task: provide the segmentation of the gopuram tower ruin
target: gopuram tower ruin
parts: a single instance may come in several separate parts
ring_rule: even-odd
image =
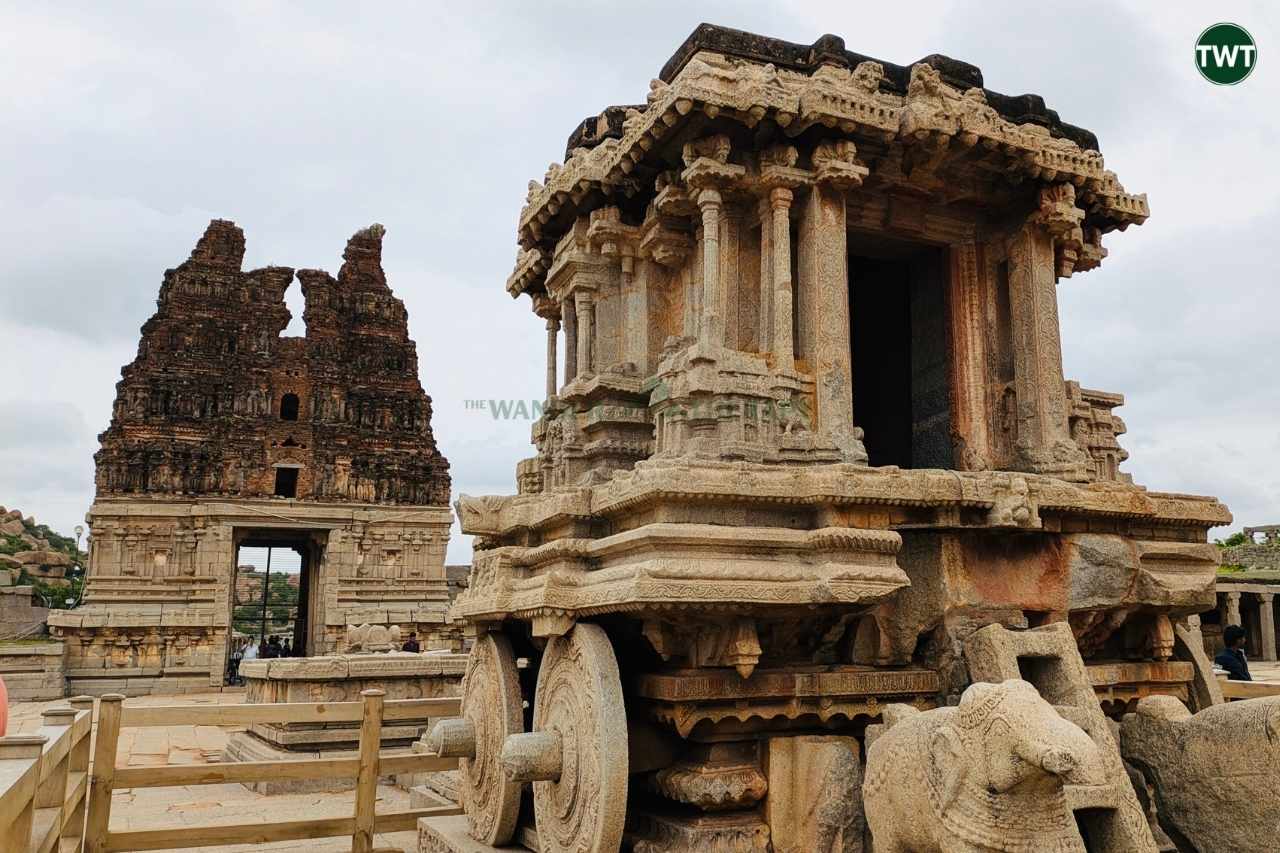
[[[443,632],[448,600],[443,562],[451,520],[448,463],[436,448],[431,428],[431,404],[419,381],[416,346],[408,337],[406,309],[389,288],[381,265],[382,225],[373,225],[350,238],[338,277],[316,269],[297,270],[306,302],[306,337],[282,336],[291,316],[283,299],[296,271],[278,265],[243,272],[244,234],[233,222],[215,220],[185,263],[166,272],[154,314],[143,327],[136,359],[123,369],[109,426],[96,456],[96,499],[89,513],[91,544],[84,606],[51,614],[50,628],[67,643],[67,680],[72,693],[136,693],[205,690],[224,681],[239,548],[249,546],[285,547],[302,558],[295,642],[300,653],[322,654],[336,650],[348,624],[396,624],[430,638]]]
[[[1121,471],[1119,395],[1089,390],[1063,376],[1056,288],[1105,260],[1104,237],[1146,221],[1149,205],[1106,170],[1094,134],[1065,122],[1036,95],[1007,96],[985,88],[978,67],[937,54],[903,67],[854,53],[832,35],[805,46],[703,24],[683,43],[638,104],[605,108],[572,131],[564,160],[529,186],[508,293],[525,297],[546,328],[548,407],[532,430],[536,455],[517,464],[517,494],[460,498],[457,512],[477,547],[469,583],[451,612],[477,634],[464,685],[463,718],[436,727],[433,747],[460,758],[463,817],[423,819],[421,851],[480,851],[514,842],[547,853],[863,850],[866,814],[903,833],[935,833],[951,842],[877,839],[876,850],[1086,850],[1156,851],[1150,824],[1124,769],[1110,723],[1145,697],[1167,698],[1197,710],[1220,701],[1193,615],[1213,606],[1217,553],[1206,532],[1232,518],[1216,499],[1147,490]]]

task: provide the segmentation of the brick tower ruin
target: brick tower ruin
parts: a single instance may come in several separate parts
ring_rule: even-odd
[[[397,624],[430,636],[440,634],[448,601],[443,562],[450,524],[448,463],[437,449],[431,428],[431,402],[419,382],[416,346],[408,336],[406,309],[388,287],[381,263],[382,226],[376,224],[351,237],[337,278],[322,270],[297,270],[305,298],[306,337],[282,336],[291,316],[283,299],[296,271],[279,265],[243,272],[244,234],[233,222],[214,220],[185,263],[166,272],[154,315],[144,324],[136,360],[123,368],[109,428],[99,436],[86,605],[51,616],[52,630],[68,642],[68,680],[73,692],[173,692],[222,684],[238,548],[243,545],[283,546],[299,552],[303,564],[298,620],[306,624],[304,647],[312,655],[334,651],[348,623]]]

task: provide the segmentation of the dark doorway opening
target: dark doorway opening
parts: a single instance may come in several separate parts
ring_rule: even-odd
[[[307,656],[313,652],[309,627],[314,622],[316,593],[313,582],[323,555],[324,534],[293,530],[250,530],[236,533],[236,555],[231,587],[231,641],[228,645],[227,681],[237,683],[239,665],[244,659]]]
[[[297,421],[299,412],[299,399],[297,395],[292,393],[285,393],[281,399],[280,408],[280,416],[282,420],[291,421]]]
[[[942,248],[850,233],[848,262],[851,352],[854,422],[865,431],[864,441],[872,466],[895,465],[904,468],[954,468],[951,449],[945,254]]]
[[[277,497],[296,498],[299,469],[292,467],[277,467],[275,470],[276,474],[274,492]]]

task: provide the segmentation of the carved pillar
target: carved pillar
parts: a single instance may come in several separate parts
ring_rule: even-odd
[[[1274,617],[1274,593],[1259,593],[1259,624],[1262,645],[1260,650],[1261,658],[1267,661],[1277,661],[1277,640]]]
[[[581,377],[587,377],[593,375],[594,366],[592,362],[592,342],[593,333],[592,318],[592,295],[589,291],[579,290],[574,295],[576,338],[576,353],[577,375]]]
[[[770,273],[768,283],[772,290],[771,310],[767,316],[762,303],[761,314],[761,328],[773,348],[775,369],[786,372],[794,371],[793,315],[789,210],[793,199],[793,190],[783,187],[776,187],[770,190],[768,199],[769,221],[766,227],[762,227],[762,257],[766,256],[763,235],[768,232]],[[771,317],[772,330],[765,333]]]
[[[986,359],[984,329],[984,290],[980,272],[978,245],[968,242],[951,246],[949,278],[949,315],[952,344],[951,363],[952,425],[955,463],[962,470],[986,470],[991,468],[986,391]]]
[[[564,327],[565,339],[565,357],[564,380],[566,384],[574,380],[578,373],[577,348],[577,331],[572,301],[567,298],[561,301],[561,316]]]
[[[558,389],[557,382],[557,356],[559,321],[557,317],[549,317],[546,321],[547,338],[546,347],[546,398],[549,400],[555,396]]]
[[[1242,622],[1240,608],[1240,599],[1241,593],[1237,592],[1225,592],[1226,607],[1226,624],[1231,625],[1240,626]]]
[[[1018,230],[1009,243],[1008,260],[1017,416],[1017,447],[1024,467],[1030,471],[1052,474],[1076,481],[1085,479],[1085,460],[1083,452],[1070,438],[1067,401],[1063,374],[1055,273],[1054,243],[1050,234],[1040,226],[1029,223]]]
[[[624,360],[635,365],[641,375],[646,375],[648,370],[649,330],[649,292],[651,268],[630,254],[624,254],[621,260],[622,284],[626,308],[624,319]],[[640,263],[640,270],[635,268]]]
[[[807,291],[805,302],[810,314],[801,321],[812,331],[812,368],[816,385],[816,429],[819,435],[839,448],[850,461],[867,461],[865,451],[853,428],[850,334],[848,294],[845,197],[842,190],[819,182],[810,192],[801,224],[799,254],[800,289]]]
[[[697,203],[701,213],[703,236],[703,246],[701,316],[699,326],[699,338],[702,345],[716,349],[723,341],[723,325],[720,313],[721,308],[720,255],[720,216],[722,208],[722,198],[719,191],[709,188],[700,190],[697,196]]]
[[[742,349],[741,329],[742,325],[740,300],[738,290],[742,219],[742,211],[734,205],[722,206],[720,218],[720,272],[719,291],[720,305],[718,313],[724,328],[723,344],[730,349]]]
[[[767,196],[760,199],[758,206],[758,216],[760,224],[760,248],[759,305],[757,347],[761,353],[772,352],[773,328],[773,302],[774,288],[773,284],[772,225],[772,209],[770,200]]]

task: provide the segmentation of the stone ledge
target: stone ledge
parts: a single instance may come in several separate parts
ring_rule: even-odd
[[[62,657],[64,650],[64,644],[60,642],[52,642],[37,644],[23,644],[0,641],[0,656],[26,656],[30,655],[53,656]]]
[[[424,818],[420,819],[418,825],[418,853],[504,853],[515,853],[529,849],[522,846],[506,846],[498,848],[483,844],[470,837],[468,829],[468,819],[463,815],[446,817]]]

